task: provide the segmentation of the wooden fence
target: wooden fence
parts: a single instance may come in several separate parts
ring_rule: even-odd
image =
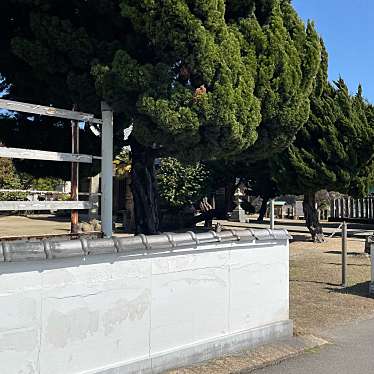
[[[331,210],[330,215],[331,219],[361,219],[370,220],[374,219],[374,196],[370,196],[365,198],[360,199],[356,199],[349,197],[343,197],[335,199],[331,202]]]

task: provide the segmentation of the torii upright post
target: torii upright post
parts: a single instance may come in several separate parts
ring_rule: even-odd
[[[79,169],[79,162],[72,162],[71,167],[71,200],[78,201],[78,191]],[[71,120],[72,144],[72,154],[79,154],[79,128],[78,121]],[[79,219],[78,210],[71,210],[71,234],[78,234],[78,229]]]
[[[102,160],[101,183],[101,212],[102,230],[104,237],[112,237],[113,231],[112,205],[113,197],[112,198],[113,191],[113,112],[109,105],[102,101],[101,105],[103,125],[102,126]]]

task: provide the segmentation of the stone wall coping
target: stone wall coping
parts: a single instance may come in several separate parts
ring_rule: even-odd
[[[156,251],[163,251],[167,250],[172,251],[191,247],[195,248],[203,246],[207,244],[222,243],[263,241],[280,240],[289,240],[291,237],[286,230],[282,229],[271,230],[269,229],[246,229],[244,230],[226,230],[219,233],[212,231],[201,233],[195,233],[191,231],[183,233],[165,233],[151,236],[141,235],[130,237],[118,237],[99,239],[54,240],[50,239],[40,240],[16,241],[4,241],[0,242],[0,262],[16,262],[20,261],[45,260],[106,254],[132,254]]]

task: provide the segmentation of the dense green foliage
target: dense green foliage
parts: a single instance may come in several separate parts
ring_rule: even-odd
[[[22,181],[20,177],[17,173],[15,168],[11,160],[3,158],[0,158],[0,189],[22,189],[23,187]],[[23,194],[11,192],[0,192],[0,200],[24,200],[26,196]]]
[[[225,9],[223,1],[188,2],[184,1],[151,1],[143,2],[126,0],[121,2],[122,14],[134,29],[133,44],[130,49],[121,49],[117,51],[111,65],[96,65],[93,70],[97,79],[97,85],[102,95],[117,111],[126,113],[134,124],[134,134],[137,140],[148,147],[155,145],[163,154],[175,154],[183,158],[197,160],[218,157],[227,157],[247,148],[256,140],[257,134],[256,129],[260,121],[260,101],[254,96],[256,58],[243,58],[241,44],[242,35],[224,21]]]
[[[366,196],[369,186],[373,182],[372,167],[374,152],[374,123],[372,119],[373,108],[363,99],[361,89],[354,98],[349,95],[348,89],[343,80],[339,79],[335,87],[328,84],[320,97],[312,99],[312,111],[308,122],[297,135],[296,139],[287,151],[275,158],[272,173],[281,191],[289,193],[300,194],[307,192],[316,192],[322,189],[355,195]]]
[[[307,122],[300,130],[286,151],[274,155],[268,160],[258,162],[253,165],[248,165],[248,179],[252,181],[256,191],[261,195],[274,188],[276,192],[299,195],[308,192],[316,192],[322,189],[355,195],[365,195],[372,180],[374,145],[372,141],[374,134],[374,114],[373,107],[363,98],[361,86],[355,96],[351,96],[346,85],[341,78],[333,84],[328,82],[327,76],[328,58],[327,52],[323,46],[319,71],[314,82],[311,98],[311,110]]]
[[[98,113],[100,99],[104,98],[135,127],[134,134],[140,143],[150,146],[155,144],[168,154],[182,154],[185,158],[201,159],[229,157],[257,143],[249,152],[250,157],[261,157],[288,145],[295,132],[307,119],[309,108],[308,96],[318,67],[319,42],[311,24],[305,29],[288,0],[216,1],[165,1],[105,0],[90,2],[58,0],[52,3],[46,0],[6,0],[1,3],[0,72],[11,85],[10,96],[33,102],[47,103],[68,108],[75,104],[78,109]],[[256,130],[261,120],[259,135]]]
[[[161,204],[167,208],[172,209],[178,209],[191,206],[207,194],[209,181],[209,173],[206,167],[200,163],[188,165],[183,164],[176,159],[172,158],[165,158],[161,160],[160,167],[157,172],[157,179],[159,188],[159,192],[161,200]]]
[[[1,74],[11,86],[10,91],[10,97],[42,104],[52,104],[57,107],[70,108],[76,103],[79,110],[99,113],[100,105],[100,99],[96,94],[93,80],[90,73],[91,65],[94,60],[99,58],[103,61],[110,61],[116,48],[116,42],[121,19],[119,8],[115,6],[116,1],[108,0],[93,1],[67,0],[5,0],[0,2],[0,44],[1,48],[0,69]]]
[[[255,53],[257,62],[255,95],[261,100],[261,110],[262,118],[257,141],[245,154],[245,158],[250,161],[265,159],[285,149],[292,141],[296,133],[308,119],[310,105],[309,100],[320,64],[321,48],[321,43],[312,23],[308,23],[306,29],[288,0],[270,0],[266,1],[237,1],[233,3],[245,7],[245,3],[254,3],[256,17],[249,17],[239,20],[238,27],[244,37],[245,43],[244,51],[250,54]]]
[[[0,189],[12,190],[10,189],[19,190],[26,190],[49,191],[55,191],[57,186],[64,182],[60,179],[52,178],[50,177],[36,178],[29,174],[25,173],[19,173],[16,169],[12,160],[4,158],[0,158]],[[21,192],[0,192],[0,200],[26,200],[28,194]]]
[[[373,107],[363,98],[361,86],[355,96],[351,96],[343,79],[339,79],[334,85],[327,81],[327,69],[328,59],[327,52],[323,49],[319,72],[316,78],[311,99],[311,112],[307,122],[296,135],[295,139],[286,151],[272,157],[266,168],[262,172],[277,188],[281,193],[292,194],[304,194],[303,207],[307,225],[312,235],[313,240],[319,241],[323,239],[322,229],[315,206],[316,202],[316,192],[323,189],[345,193],[355,196],[365,196],[373,180],[373,167],[374,145],[372,140],[374,135]]]
[[[252,159],[263,158],[288,146],[296,132],[308,118],[309,108],[309,97],[318,68],[320,51],[319,39],[310,23],[306,29],[287,0],[233,2],[207,0],[203,2],[182,0],[161,2],[157,1],[144,2],[121,0],[122,13],[132,24],[137,35],[136,43],[147,43],[147,54],[141,47],[137,50],[118,50],[111,65],[97,65],[93,69],[103,96],[119,111],[127,112],[135,124],[135,135],[139,141],[150,146],[155,144],[171,153],[192,159],[229,158],[248,148],[246,156]],[[261,120],[261,126],[256,129]]]
[[[318,68],[321,46],[312,24],[305,27],[288,0],[146,0],[108,0],[92,1],[70,0],[5,0],[0,3],[0,73],[9,85],[9,98],[76,109],[98,114],[100,100],[105,99],[116,111],[115,143],[119,152],[123,143],[122,128],[134,124],[133,134],[130,138],[134,156],[132,172],[137,221],[143,221],[139,231],[157,232],[157,214],[152,161],[156,157],[170,155],[189,160],[230,159],[240,154],[251,161],[266,158],[288,146],[297,131],[307,120],[309,112],[309,97]],[[19,134],[27,128],[34,127],[25,140],[13,136],[15,129],[4,135],[5,143],[14,146],[28,142],[30,148],[61,146],[65,142],[52,131],[47,131],[41,143],[39,130],[47,123],[57,131],[70,125],[37,118],[31,121],[25,116],[17,116]],[[81,135],[82,142],[94,150],[97,143],[88,130]],[[66,175],[63,169],[50,168],[50,173]],[[43,169],[35,163],[29,165],[36,173]],[[142,215],[150,215],[152,219],[143,219]]]
[[[29,175],[22,174],[21,176],[25,187],[33,190],[42,191],[56,191],[57,187],[63,183],[64,183],[63,180],[50,177],[46,177],[42,178],[41,177],[35,178],[33,176]]]
[[[114,52],[119,28],[115,26],[121,18],[119,8],[114,6],[115,1],[105,0],[87,2],[78,0],[5,0],[0,2],[0,74],[5,80],[0,88],[8,87],[8,98],[21,101],[70,109],[74,107],[78,110],[100,114],[100,98],[96,93],[94,80],[91,75],[91,66],[94,60],[110,61]],[[0,125],[0,134],[4,143],[9,146],[67,152],[71,150],[70,122],[36,116],[30,119],[28,115],[18,114],[9,126]],[[70,165],[40,162],[32,162],[16,163],[17,169],[29,172],[38,176],[53,176],[68,179],[70,174]],[[99,141],[87,128],[81,131],[81,153],[99,154]],[[87,175],[98,171],[90,170],[85,166],[80,172]],[[122,138],[118,135],[116,145],[121,146]],[[121,131],[121,125],[115,128]],[[2,118],[2,122],[10,120]]]

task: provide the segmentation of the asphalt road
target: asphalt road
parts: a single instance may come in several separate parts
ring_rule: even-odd
[[[342,374],[374,374],[374,319],[366,321],[363,321],[352,324],[330,331],[325,332],[320,336],[334,344],[324,346],[318,352],[308,352],[301,356],[283,362],[277,365],[250,372],[257,374]]]

